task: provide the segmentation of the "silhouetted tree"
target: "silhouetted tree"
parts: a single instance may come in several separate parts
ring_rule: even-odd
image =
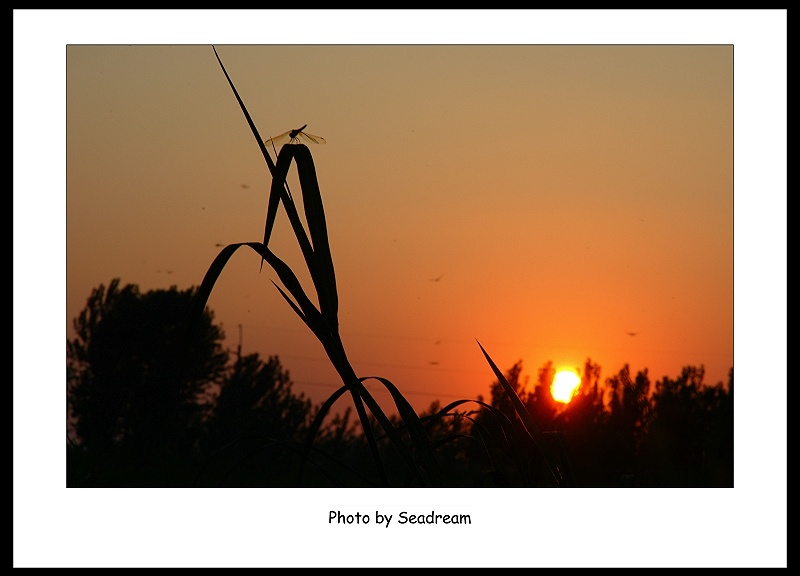
[[[73,448],[74,462],[92,461],[91,469],[73,467],[70,481],[77,484],[170,485],[179,480],[183,463],[197,452],[197,441],[206,405],[203,396],[210,385],[221,380],[229,357],[220,344],[225,334],[213,321],[212,312],[205,310],[190,347],[187,338],[187,318],[195,289],[180,291],[175,287],[141,293],[136,285],[120,286],[120,279],[113,279],[107,288],[102,285],[92,291],[85,308],[74,322],[77,337],[67,343],[67,379],[68,413],[79,449]]]
[[[624,483],[623,479],[629,479],[628,482],[635,482],[637,457],[651,411],[650,382],[646,370],[638,372],[634,380],[631,379],[629,364],[625,364],[617,374],[607,379],[606,383],[609,390],[609,404],[605,430],[604,471],[604,481],[613,485],[618,480]]]
[[[281,441],[300,441],[308,426],[311,409],[311,401],[305,398],[303,394],[295,395],[292,389],[293,385],[288,372],[283,369],[277,356],[270,356],[265,363],[256,353],[237,358],[231,371],[221,384],[220,391],[213,400],[214,408],[209,420],[209,437],[212,441],[226,443],[245,434],[255,434]]]
[[[664,378],[657,382],[652,404],[653,415],[640,450],[641,474],[644,483],[653,486],[678,487],[733,487],[733,370],[729,372],[728,392],[721,383],[713,386],[704,385],[705,367],[686,366],[677,379]]]
[[[537,382],[532,391],[524,399],[526,407],[531,414],[533,418],[543,429],[551,429],[551,423],[559,408],[552,395],[551,389],[555,374],[555,370],[552,361],[547,361],[538,371]]]
[[[216,485],[253,486],[289,486],[293,484],[292,473],[296,465],[299,451],[298,446],[304,441],[312,414],[312,404],[303,394],[295,395],[288,371],[284,371],[276,355],[263,362],[256,353],[245,356],[238,356],[211,402],[213,406],[207,425],[207,435],[203,444],[204,470],[201,483],[219,483]]]
[[[510,418],[516,417],[516,411],[512,402],[509,396],[499,381],[495,380],[490,387],[491,405]],[[527,389],[528,377],[522,375],[523,365],[522,360],[518,360],[504,375],[508,383],[517,395],[522,399],[526,397],[528,393]]]
[[[195,288],[179,291],[175,287],[141,293],[136,285],[121,286],[117,278],[106,287],[102,285],[92,291],[85,308],[74,322],[77,338],[67,342],[68,486],[293,486],[296,479],[294,467],[314,412],[309,399],[294,393],[289,375],[274,355],[263,362],[257,354],[242,356],[238,350],[234,362],[221,344],[225,334],[213,321],[213,313],[206,309],[198,322],[188,326]],[[352,429],[338,430],[342,423],[335,419],[318,432],[318,443],[337,448],[354,439]],[[320,482],[312,466],[309,473],[310,483]]]
[[[627,364],[616,374],[600,383],[600,366],[587,359],[584,366],[579,390],[567,405],[554,402],[550,391],[554,370],[550,361],[539,370],[537,384],[530,393],[521,386],[515,386],[527,409],[552,445],[563,446],[562,457],[574,473],[577,485],[586,487],[649,486],[678,487],[733,486],[733,370],[730,371],[727,389],[720,383],[714,386],[704,384],[704,367],[685,367],[678,379],[663,378],[653,390],[646,368],[632,378]],[[498,382],[491,384],[493,404],[507,407]],[[509,381],[522,382],[520,363],[509,369]],[[520,479],[506,475],[513,482]]]
[[[598,471],[607,467],[607,458],[602,448],[607,444],[604,440],[607,430],[608,415],[603,404],[604,389],[599,383],[601,367],[587,358],[582,371],[579,388],[569,403],[560,405],[552,419],[551,428],[559,433],[565,446],[565,450],[579,486],[598,486]]]

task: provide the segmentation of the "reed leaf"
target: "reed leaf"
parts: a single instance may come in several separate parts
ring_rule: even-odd
[[[545,444],[542,435],[531,416],[518,396],[503,374],[480,343],[478,342],[480,348],[491,367],[499,382],[510,399],[530,439],[538,450],[543,456],[548,465],[548,469],[551,473],[557,485],[561,486],[565,484],[565,479],[559,472],[558,468],[555,464],[548,448]]]
[[[421,424],[420,418],[405,398],[391,381],[385,378],[373,376],[360,378],[361,383],[368,379],[375,379],[382,383],[390,392],[403,422],[406,426],[410,437],[423,467],[429,473],[431,482],[435,485],[444,485],[444,473],[434,454],[430,441]]]
[[[311,268],[313,261],[313,247],[300,218],[293,200],[290,195],[286,192],[285,183],[291,163],[294,158],[293,146],[283,146],[279,155],[273,175],[269,200],[267,219],[265,226],[265,245],[268,241],[277,211],[276,200],[282,200],[291,224],[294,233],[297,239],[307,265]]]
[[[448,413],[456,407],[468,402],[476,403],[483,408],[487,414],[495,418],[500,427],[503,443],[493,436],[479,420],[471,419],[485,449],[491,465],[497,474],[502,474],[502,468],[496,455],[504,456],[514,467],[519,473],[523,480],[523,485],[530,485],[530,477],[526,469],[524,456],[520,450],[521,446],[525,444],[525,440],[521,438],[513,423],[505,413],[488,403],[476,399],[474,400],[459,400],[451,403],[440,410],[437,414]],[[504,444],[511,452],[506,451]]]
[[[296,211],[295,203],[289,198],[283,197],[285,207],[314,284],[321,312],[332,330],[338,331],[338,297],[333,263],[327,236],[327,230],[321,196],[312,157],[307,147],[303,145],[284,145],[279,154],[271,191],[270,198],[281,197],[282,183],[286,178],[292,159],[296,162],[301,184],[305,214],[311,237],[310,242]],[[268,237],[268,228],[265,232],[265,238]]]
[[[420,470],[415,461],[399,434],[377,402],[363,385],[362,381],[365,378],[359,378],[356,382],[356,393],[365,403],[387,436],[409,466],[412,472],[420,484],[425,487],[430,486],[430,479],[422,475]],[[373,433],[371,428],[368,424],[365,428],[365,432]]]
[[[321,405],[316,414],[307,433],[306,441],[304,443],[305,449],[298,472],[298,486],[301,483],[307,456],[322,425],[325,418],[328,414],[333,405],[348,389],[346,386],[342,386],[326,399],[326,401]]]
[[[362,395],[367,392],[354,376],[347,376],[352,370],[343,353],[335,354],[341,346],[340,340],[333,338],[325,320],[304,292],[302,286],[290,267],[261,243],[246,242],[232,244],[223,248],[208,269],[199,289],[194,296],[189,321],[189,330],[184,353],[184,366],[191,343],[191,338],[195,333],[211,292],[222,271],[234,252],[242,246],[248,246],[262,256],[273,268],[295,301],[291,300],[283,289],[276,285],[281,294],[322,343],[337,369],[342,373],[346,384],[350,381],[350,389],[358,415],[374,456],[382,481],[388,483],[371,428],[362,403]],[[371,410],[380,409],[370,396]],[[383,421],[389,421],[383,416]]]
[[[292,296],[303,313],[303,318],[315,334],[320,333],[323,329],[324,321],[319,311],[314,305],[305,293],[300,282],[290,267],[286,264],[270,250],[264,245],[260,243],[250,242],[245,244],[249,246],[258,253],[269,263],[278,275],[284,286]]]
[[[231,244],[223,248],[214,260],[207,271],[199,288],[193,297],[193,303],[190,312],[188,338],[193,337],[212,290],[222,271],[235,251],[242,246],[248,246],[269,262],[290,294],[295,298],[296,304],[290,301],[291,305],[304,321],[315,333],[323,333],[323,322],[321,314],[306,295],[299,281],[289,266],[262,244],[253,242]],[[289,301],[285,292],[278,287],[284,297]],[[187,340],[187,350],[191,342]]]
[[[249,113],[234,84],[223,64],[214,46],[212,46],[215,55],[253,134],[270,171],[270,175],[274,177],[276,167],[271,157],[264,141],[261,137],[253,120]],[[263,245],[268,245],[277,212],[278,203],[280,198],[287,198],[291,201],[291,196],[288,185],[284,180],[280,186],[280,190],[276,190],[272,187],[268,200],[268,204]]]
[[[302,192],[304,209],[313,247],[315,279],[321,312],[332,326],[338,326],[338,296],[333,261],[329,243],[326,221],[322,199],[313,159],[307,145],[293,145],[289,148],[294,152]]]
[[[393,443],[409,464],[421,486],[441,482],[441,472],[429,441],[416,414],[394,385],[387,380],[378,378],[391,392],[423,467],[417,466],[398,432],[356,375],[347,359],[338,331],[338,295],[322,200],[313,160],[307,147],[303,145],[283,145],[275,164],[246,107],[216,50],[212,46],[216,57],[267,163],[272,179],[268,201],[263,243],[249,242],[229,245],[222,250],[210,267],[196,296],[192,313],[197,320],[204,309],[212,288],[228,260],[238,247],[247,245],[263,257],[278,275],[283,287],[273,283],[290,306],[318,338],[351,395],[383,484],[388,482],[372,428],[366,413],[365,404]],[[291,268],[267,248],[280,201],[284,205],[317,293],[318,308],[311,302]],[[285,179],[294,158],[301,186],[308,233],[301,220]],[[329,409],[327,402],[312,426],[311,442]],[[430,476],[426,479],[421,472],[422,467]]]
[[[244,103],[235,87],[233,82],[226,70],[214,46],[212,44],[212,48],[226,78],[240,106],[266,161],[271,174],[274,174],[275,166],[269,153],[264,141],[260,136],[256,127]]]
[[[573,470],[570,457],[567,449],[563,441],[562,432],[552,431],[547,431],[543,433],[544,438],[548,441],[554,453],[557,466],[562,477],[566,479],[569,486],[573,487],[578,486],[577,479]]]

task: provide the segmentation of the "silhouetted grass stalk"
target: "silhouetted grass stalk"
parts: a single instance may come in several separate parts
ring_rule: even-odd
[[[530,414],[510,384],[480,343],[478,344],[503,388],[511,400],[516,411],[522,422],[531,442],[546,460],[548,469],[552,474],[557,485],[562,486],[574,485],[574,480],[563,467],[559,465]]]
[[[268,202],[263,243],[251,242],[231,244],[222,249],[208,270],[196,295],[194,313],[196,318],[203,311],[215,283],[233,253],[241,246],[248,246],[259,254],[276,272],[283,286],[273,283],[290,306],[317,337],[352,398],[382,484],[388,485],[389,481],[365,407],[366,405],[415,474],[417,480],[422,486],[441,483],[441,471],[415,412],[395,387],[388,380],[378,379],[389,390],[408,429],[415,451],[411,453],[385,413],[363,385],[363,379],[358,378],[347,358],[338,328],[338,296],[322,201],[312,157],[307,147],[300,144],[283,145],[278,155],[277,164],[272,161],[266,146],[215,49],[215,54],[263,154],[272,177],[272,183]],[[319,308],[309,299],[292,269],[267,247],[275,220],[279,203],[283,204],[307,266],[316,292]],[[286,182],[286,177],[293,160],[297,168],[302,193],[304,211],[309,234],[304,227]],[[325,403],[317,415],[307,445],[309,449],[321,422],[333,403]]]
[[[314,440],[336,400],[347,391],[351,396],[382,485],[390,484],[373,429],[367,414],[367,407],[386,436],[405,461],[416,481],[422,486],[445,486],[445,476],[420,418],[393,383],[381,377],[358,378],[348,359],[339,333],[338,318],[338,295],[322,200],[311,153],[304,144],[290,144],[283,145],[274,163],[267,148],[214,47],[214,52],[266,161],[272,180],[268,201],[263,242],[247,242],[231,244],[223,248],[210,266],[196,295],[193,316],[195,321],[200,318],[215,283],[233,253],[242,246],[248,246],[260,255],[275,271],[282,285],[272,282],[289,305],[318,339],[343,382],[343,387],[334,392],[319,409],[309,429],[299,470],[298,483],[302,481],[303,464],[312,450]],[[500,469],[499,456],[513,461],[527,485],[529,478],[525,470],[524,451],[526,445],[531,445],[542,453],[557,485],[568,485],[570,480],[552,456],[538,429],[522,403],[482,346],[478,343],[492,369],[508,394],[524,426],[525,436],[518,434],[513,424],[506,416],[485,403],[481,403],[500,423],[506,443],[512,452],[508,453],[480,427],[475,428],[493,466]],[[309,298],[291,268],[269,249],[268,245],[279,205],[283,205],[309,271],[316,294],[318,306]],[[397,429],[362,383],[368,379],[378,380],[390,393],[403,423]],[[297,168],[302,194],[304,213],[308,230],[307,234],[285,179],[293,161]],[[408,435],[413,450],[409,449],[401,434],[401,430]],[[442,417],[460,403],[448,405],[448,411],[436,415]]]

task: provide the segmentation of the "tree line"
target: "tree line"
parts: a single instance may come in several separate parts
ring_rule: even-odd
[[[85,307],[73,322],[76,336],[67,342],[67,487],[349,487],[377,485],[367,441],[350,407],[321,421],[314,420],[321,408],[293,389],[292,378],[276,356],[245,355],[222,348],[225,335],[208,308],[197,327],[186,323],[196,288],[140,291],[138,286],[113,280],[92,290]],[[573,487],[733,487],[733,368],[726,383],[706,384],[703,366],[685,366],[677,377],[651,381],[646,370],[632,374],[627,364],[615,374],[601,380],[601,367],[587,358],[577,394],[567,405],[556,402],[549,393],[555,370],[550,362],[541,367],[531,385],[519,360],[504,375],[542,432],[543,453],[550,454]],[[508,394],[497,380],[489,385],[489,395],[442,406],[438,400],[420,415],[450,487],[552,486],[541,455],[514,441],[510,431],[523,429]],[[392,486],[414,486],[414,477],[389,442],[381,445]],[[392,420],[402,430],[400,418]]]

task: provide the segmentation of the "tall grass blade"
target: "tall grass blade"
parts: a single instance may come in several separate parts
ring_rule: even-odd
[[[323,208],[311,154],[305,146],[294,146],[284,147],[278,157],[280,169],[274,164],[263,139],[260,135],[247,109],[214,46],[212,47],[216,58],[230,86],[265,159],[273,179],[268,203],[263,244],[268,245],[277,212],[278,202],[282,197],[293,228],[314,281],[322,313],[332,329],[338,330],[338,300],[332,259],[329,248]],[[300,155],[298,162],[298,169],[304,192],[304,204],[313,244],[313,248],[307,237],[297,214],[286,184],[286,177],[295,149]],[[285,165],[281,160],[286,149]],[[296,297],[293,290],[287,286],[290,292]]]
[[[490,462],[494,470],[492,477],[496,478],[499,474],[505,477],[497,455],[505,457],[519,473],[523,481],[523,485],[530,485],[530,479],[525,462],[525,458],[520,449],[524,442],[521,438],[517,429],[507,415],[500,410],[488,403],[476,399],[474,400],[459,400],[445,406],[436,414],[448,413],[459,405],[469,402],[477,404],[493,417],[500,427],[503,443],[499,440],[478,420],[473,420],[475,426]]]
[[[199,328],[200,323],[211,292],[219,276],[233,253],[239,248],[242,244],[232,244],[223,248],[214,260],[205,275],[201,284],[193,296],[187,321],[187,330],[184,341],[183,356],[180,361],[181,370],[184,374],[189,372],[188,360],[190,351]]]
[[[272,178],[268,202],[263,243],[249,242],[227,246],[212,264],[197,294],[193,315],[202,314],[211,290],[228,259],[239,246],[248,245],[273,267],[284,287],[274,284],[282,296],[318,338],[351,395],[384,485],[388,483],[373,432],[363,404],[368,406],[377,421],[410,464],[421,485],[429,484],[411,458],[397,431],[355,374],[346,356],[338,331],[338,296],[322,201],[312,157],[308,148],[303,145],[287,145],[282,148],[274,164],[263,140],[214,47],[216,57],[268,165]],[[315,287],[319,308],[311,302],[291,268],[267,248],[277,214],[279,201],[283,203]],[[419,456],[424,463],[426,471],[437,481],[440,473],[434,454],[417,416],[396,388],[385,380],[393,396]],[[307,234],[285,181],[292,159],[296,159],[303,195],[303,201],[308,230]]]
[[[251,117],[232,80],[226,70],[214,46],[212,45],[214,53],[242,111],[268,166],[271,176],[275,175],[275,166],[264,141],[261,137]],[[268,205],[265,229],[264,244],[268,245],[270,235],[277,210],[278,202],[280,196],[285,193],[290,198],[291,196],[288,190],[288,186],[284,180],[281,185],[281,189],[278,193],[273,189],[270,194],[268,201]]]
[[[313,247],[303,226],[293,200],[286,187],[286,179],[293,157],[292,149],[284,146],[278,155],[277,162],[273,172],[264,235],[264,243],[268,244],[277,214],[278,202],[282,200],[294,232],[307,263],[312,259]]]
[[[323,321],[320,313],[305,293],[300,282],[289,266],[285,263],[263,244],[251,242],[245,244],[249,246],[262,256],[272,267],[278,275],[284,286],[292,296],[303,313],[303,318],[315,334],[321,333],[323,326]]]
[[[344,385],[338,389],[330,396],[326,400],[319,408],[308,430],[306,440],[304,443],[305,449],[298,471],[298,486],[301,484],[306,460],[315,440],[316,436],[321,428],[324,420],[335,402],[348,390]]]
[[[556,457],[557,466],[561,474],[567,480],[567,485],[573,487],[578,486],[577,479],[575,475],[567,449],[563,441],[562,433],[555,431],[551,432],[543,432],[545,438],[549,443]]]
[[[296,305],[292,302],[292,306],[315,333],[322,332],[322,317],[311,301],[306,295],[299,281],[292,271],[290,267],[261,243],[247,242],[231,244],[223,248],[209,267],[199,288],[194,296],[189,321],[189,338],[193,337],[212,290],[222,271],[234,252],[242,246],[248,246],[269,262],[287,289],[295,299]],[[281,290],[284,297],[288,299],[285,293]]]
[[[228,81],[249,125],[267,163],[271,174],[274,174],[275,166],[263,140],[260,136],[256,127],[246,107],[225,68],[214,46],[212,44],[212,48],[225,76]]]
[[[491,367],[495,375],[510,399],[531,440],[540,453],[543,455],[548,465],[548,468],[557,484],[557,485],[562,486],[566,480],[561,476],[550,454],[550,452],[544,441],[541,433],[524,405],[514,390],[505,377],[480,343],[478,342],[480,348]]]
[[[195,333],[211,292],[222,271],[234,252],[242,246],[249,246],[264,258],[273,268],[286,288],[295,300],[294,303],[276,283],[276,287],[291,306],[322,343],[340,373],[343,355],[334,355],[338,341],[333,339],[321,314],[306,295],[299,281],[289,266],[262,244],[253,242],[232,244],[224,247],[212,263],[207,272],[200,287],[194,296],[189,321],[189,330],[187,336],[184,355],[184,365]],[[349,387],[366,436],[370,445],[384,485],[388,483],[374,438],[362,402],[362,394],[367,392],[358,380],[347,378],[354,384]],[[378,405],[370,398],[371,402],[376,406]],[[347,363],[347,369],[352,370]]]
[[[422,474],[414,459],[397,431],[378,403],[364,386],[361,379],[357,379],[355,383],[355,393],[367,406],[392,443],[409,466],[420,485],[426,487],[430,485],[430,480]],[[365,425],[365,432],[372,433],[371,426]]]
[[[303,198],[303,202],[314,254],[314,268],[318,276],[316,284],[321,311],[333,328],[338,325],[338,298],[334,268],[329,242],[326,221],[322,199],[313,159],[309,150],[305,145],[296,145],[291,147],[295,155]]]
[[[323,205],[312,157],[306,145],[284,145],[280,151],[271,190],[270,201],[274,198],[282,198],[294,232],[296,236],[316,290],[321,312],[329,324],[332,333],[338,332],[338,297],[333,262],[329,245]],[[303,197],[303,203],[311,240],[309,240],[292,200],[283,195],[281,183],[285,181],[292,160],[296,161]],[[265,239],[269,237],[274,220],[276,207],[270,204],[265,232]]]
[[[365,377],[359,379],[362,383],[368,379],[375,379],[381,382],[390,392],[403,422],[405,424],[422,466],[428,473],[431,482],[435,485],[444,485],[444,473],[434,454],[430,441],[423,428],[419,417],[409,403],[392,382],[385,378],[379,377]]]

